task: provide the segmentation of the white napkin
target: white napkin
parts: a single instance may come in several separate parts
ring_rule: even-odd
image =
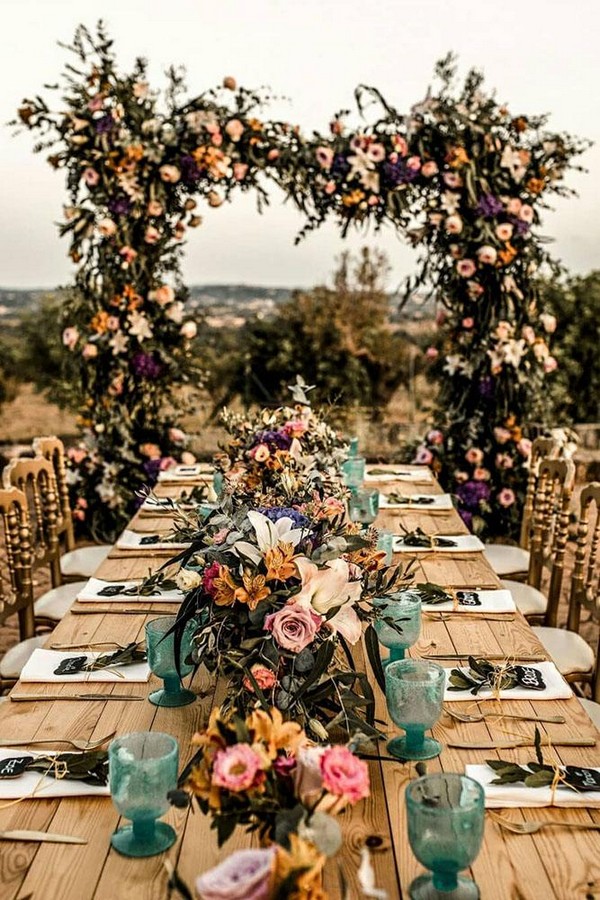
[[[441,494],[437,495],[431,494],[427,495],[417,494],[412,496],[410,500],[417,500],[423,497],[434,500],[430,503],[422,504],[413,502],[403,503],[390,502],[384,493],[380,493],[379,498],[379,507],[383,509],[387,508],[392,509],[401,509],[413,511],[421,513],[426,513],[430,510],[451,510],[453,506],[450,494]]]
[[[425,547],[417,547],[404,544],[401,535],[395,535],[394,540],[394,552],[403,552],[413,554],[429,553],[433,551],[437,552],[452,553],[456,553],[478,551],[484,551],[484,546],[480,539],[475,535],[469,534],[461,534],[457,535],[444,535],[443,537],[454,542],[454,546],[441,546],[437,545],[433,548]]]
[[[405,470],[400,467],[392,472],[381,474],[372,474],[368,469],[365,475],[365,482],[386,482],[393,481],[419,483],[432,481],[432,475],[431,470],[424,466],[422,469],[411,469]]]
[[[205,467],[200,464],[187,466],[179,465],[160,472],[158,476],[158,482],[175,482],[191,480],[197,480],[202,477],[205,479],[213,474],[211,471],[207,471]]]
[[[63,660],[79,656],[86,656],[89,660],[105,654],[80,651],[63,652],[39,648],[34,651],[21,671],[20,682],[25,683],[107,683],[143,683],[148,681],[150,676],[150,669],[146,661],[124,666],[119,666],[112,670],[106,669],[100,669],[93,671],[84,671],[71,675],[55,675],[54,671]],[[111,652],[108,647],[106,652]]]
[[[90,578],[76,598],[79,602],[100,602],[104,603],[117,602],[182,602],[185,596],[183,592],[176,589],[152,594],[126,594],[122,593],[109,596],[99,594],[102,589],[113,585],[115,583],[94,578]],[[140,581],[122,581],[124,589],[136,587],[142,583]]]
[[[481,602],[481,606],[474,606],[457,604],[455,608],[453,601],[434,604],[428,604],[423,600],[423,608],[429,611],[468,613],[506,613],[515,612],[516,606],[510,591],[505,589],[497,590],[488,590],[462,589],[466,593],[474,591]]]
[[[486,765],[467,764],[465,768],[465,774],[479,783],[484,787],[486,808],[509,808],[546,807],[550,806],[600,808],[600,791],[577,792],[563,787],[555,789],[554,793],[550,787],[528,788],[522,785],[491,785],[490,782],[497,778],[497,774]]]
[[[142,539],[151,535],[126,529],[122,532],[115,545],[117,549],[126,550],[142,550],[146,551],[161,550],[170,550],[177,551],[186,549],[190,546],[190,542],[174,542],[164,539],[154,543],[142,543]]]
[[[0,800],[30,799],[39,797],[50,798],[77,796],[110,796],[109,786],[90,785],[76,780],[60,779],[44,776],[41,772],[33,771],[24,773],[16,778],[0,779]],[[0,759],[24,756],[45,756],[54,755],[57,751],[46,752],[34,751],[24,748],[0,748]]]
[[[171,512],[175,511],[174,501],[172,499],[168,498],[146,497],[140,509],[145,512],[151,512],[155,514],[160,514],[166,512]]]
[[[522,700],[542,700],[569,699],[573,693],[571,688],[560,673],[553,662],[546,661],[533,664],[526,664],[540,671],[546,686],[544,691],[535,690],[519,686],[513,689],[499,691],[499,699]],[[449,681],[451,669],[446,669],[446,686],[444,698],[444,702],[488,699],[495,696],[490,688],[484,688],[478,693],[476,699],[468,690],[462,691],[452,691],[448,689],[450,685]],[[468,674],[468,667],[455,667],[464,672]]]

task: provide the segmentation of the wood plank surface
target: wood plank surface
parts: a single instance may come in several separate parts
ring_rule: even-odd
[[[0,854],[0,899],[5,900],[161,900],[167,896],[164,857],[168,857],[191,887],[196,876],[237,848],[251,845],[252,839],[239,829],[229,843],[219,851],[209,820],[196,812],[172,810],[164,817],[178,830],[178,841],[166,854],[143,860],[125,859],[110,849],[110,836],[121,820],[110,798],[72,798],[59,800],[28,800],[0,805],[0,829],[25,828],[60,831],[88,838],[85,846],[3,843]],[[509,835],[488,817],[482,851],[471,868],[484,900],[587,900],[600,897],[600,834],[555,828],[529,836]],[[0,739],[67,738],[94,738],[140,730],[163,730],[178,737],[182,765],[190,758],[192,734],[204,725],[212,704],[223,695],[223,685],[200,670],[192,685],[202,697],[190,706],[179,709],[156,708],[147,702],[115,701],[6,702],[0,706]],[[384,849],[372,854],[377,886],[386,889],[390,900],[409,897],[408,885],[422,869],[411,852],[407,837],[404,790],[415,773],[413,764],[373,760],[370,764],[372,793],[368,801],[343,813],[344,846],[337,858],[326,865],[325,886],[333,900],[340,898],[340,869],[353,897],[360,897],[357,876],[361,848],[368,835],[381,835]],[[506,654],[507,659],[544,651],[521,614],[495,615],[434,614],[424,616],[421,636],[410,652],[414,657],[446,653]],[[145,602],[94,605],[78,603],[50,635],[46,643],[142,640],[145,622],[161,611],[174,612],[175,606]],[[462,587],[500,584],[481,553],[460,555],[434,554],[419,556],[414,566],[415,580]],[[575,697],[559,701],[484,701],[487,711],[565,715],[567,724],[539,724],[541,732],[552,737],[600,736]],[[494,740],[533,735],[533,723],[504,719],[462,724],[444,714],[433,730],[440,742]],[[381,509],[376,525],[394,531],[419,527],[427,533],[466,533],[466,528],[454,510],[431,516],[425,508]],[[163,565],[168,555],[149,552],[113,551],[97,570],[97,577],[113,581],[143,578]],[[428,770],[463,772],[465,764],[499,756],[496,751],[445,748],[439,758],[428,763]],[[599,810],[573,809],[513,810],[502,811],[515,821],[558,817],[565,822],[600,821]],[[552,747],[551,757],[565,764],[600,765],[600,748]],[[168,533],[174,521],[170,516],[136,515],[129,527],[144,533]],[[383,482],[372,489],[401,491],[405,495],[442,492],[434,480],[429,483]],[[94,692],[105,694],[149,693],[158,684],[153,675],[148,685],[94,684]],[[372,677],[378,715],[391,737],[396,731],[386,712],[385,698]],[[37,693],[77,694],[82,685],[35,685]],[[533,757],[531,748],[502,751],[502,757],[524,763]],[[176,497],[192,485],[158,485],[157,495]],[[473,713],[478,709],[475,700],[452,704],[452,708]],[[16,685],[14,694],[30,692],[32,685]],[[368,669],[363,650],[359,646],[356,660]],[[448,668],[459,660],[437,660]],[[408,562],[409,556],[397,555],[395,560]],[[155,613],[135,611],[136,604]]]

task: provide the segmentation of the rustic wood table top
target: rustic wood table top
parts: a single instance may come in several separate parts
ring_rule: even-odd
[[[177,829],[178,841],[165,855],[143,859],[124,858],[110,848],[110,835],[120,823],[118,814],[109,797],[8,801],[0,807],[0,829],[37,829],[76,835],[88,839],[86,846],[3,842],[0,847],[0,899],[7,900],[163,900],[168,896],[164,859],[166,855],[190,887],[196,876],[251,840],[240,829],[221,851],[207,819],[199,813],[172,809],[165,818]],[[471,870],[484,900],[570,900],[600,897],[600,834],[554,827],[526,837],[502,831],[488,815],[482,849]],[[178,738],[182,765],[191,756],[191,736],[205,724],[210,709],[222,694],[222,685],[200,670],[192,685],[200,694],[197,703],[178,709],[158,708],[147,702],[89,700],[5,703],[0,706],[0,739],[99,738],[110,733],[150,730],[166,731]],[[332,898],[340,898],[339,865],[354,899],[361,897],[357,876],[361,848],[368,835],[382,836],[382,849],[372,854],[377,887],[385,889],[390,899],[408,898],[408,885],[422,869],[411,852],[407,836],[403,792],[409,780],[415,776],[414,763],[370,762],[372,792],[369,799],[341,815],[345,843],[337,859],[327,863],[324,886]],[[421,636],[410,655],[473,654],[504,654],[511,659],[544,651],[521,614],[491,617],[458,614],[424,616]],[[68,613],[46,642],[80,643],[142,639],[149,609],[174,611],[176,605],[143,603],[142,614],[122,615],[116,611],[135,604],[111,604],[110,610],[83,614]],[[460,587],[499,584],[481,552],[456,557],[446,554],[421,555],[416,566],[416,580]],[[565,725],[542,724],[538,727],[552,739],[599,736],[577,698],[557,701],[502,701],[503,712],[565,715]],[[494,720],[465,724],[443,717],[433,733],[442,743],[508,739],[521,735],[532,737],[533,723],[510,720]],[[456,512],[430,516],[423,507],[404,510],[383,509],[376,523],[391,530],[420,527],[428,533],[462,533],[466,531]],[[96,576],[109,580],[143,577],[160,566],[166,558],[130,553],[110,558],[101,564]],[[465,763],[479,763],[498,754],[495,750],[445,748],[439,758],[428,762],[428,771],[464,772]],[[502,810],[512,820],[559,818],[565,822],[600,822],[600,810],[542,808]],[[599,748],[557,747],[552,752],[562,764],[600,765]],[[148,684],[93,684],[94,693],[118,695],[153,691],[158,680],[153,676]],[[441,492],[439,485],[384,482],[381,490],[400,490],[403,495]],[[169,527],[169,517],[134,517],[131,528],[164,530]],[[36,693],[78,693],[82,685],[35,685]],[[373,679],[378,717],[388,723],[390,736],[396,732],[386,712],[385,700]],[[502,757],[524,764],[532,758],[532,749],[502,750]],[[175,497],[184,486],[159,485],[157,494]],[[452,704],[459,711],[474,711],[473,701]],[[17,684],[13,694],[28,692],[33,686]],[[486,701],[487,710],[499,709],[498,701]],[[455,665],[456,660],[437,660],[444,666]],[[360,647],[357,662],[367,666]]]

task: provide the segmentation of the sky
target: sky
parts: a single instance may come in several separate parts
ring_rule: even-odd
[[[299,124],[304,131],[326,131],[333,112],[351,106],[357,84],[375,85],[396,109],[405,110],[424,96],[437,60],[451,50],[459,55],[461,73],[474,66],[483,70],[488,84],[515,114],[550,113],[550,127],[597,141],[583,159],[588,174],[571,173],[568,183],[580,193],[577,199],[557,200],[545,220],[543,232],[554,239],[553,251],[574,274],[600,267],[600,58],[598,51],[600,3],[595,0],[391,0],[171,0],[0,0],[3,22],[0,44],[0,123],[11,119],[22,98],[40,92],[44,83],[56,81],[66,56],[56,41],[69,42],[79,21],[91,27],[100,16],[108,25],[121,67],[127,70],[138,54],[149,58],[152,87],[164,85],[163,72],[172,63],[185,66],[190,94],[200,93],[230,75],[248,87],[268,86],[282,99],[272,106],[272,115]],[[344,241],[332,223],[293,246],[304,218],[272,186],[270,207],[260,216],[252,194],[236,195],[231,204],[205,211],[204,223],[188,240],[183,268],[187,283],[248,283],[275,286],[309,286],[326,281],[340,251],[368,244],[387,251],[392,267],[391,287],[396,287],[414,268],[415,254],[391,227],[378,233],[356,233]],[[32,151],[32,135],[25,133],[15,137],[10,127],[0,127],[0,287],[51,287],[69,282],[73,271],[56,228],[65,198],[63,176]]]

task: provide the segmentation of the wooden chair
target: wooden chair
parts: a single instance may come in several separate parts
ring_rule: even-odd
[[[48,461],[53,465],[58,499],[59,515],[57,525],[58,539],[63,539],[65,551],[60,557],[60,569],[63,577],[69,579],[91,577],[110,551],[112,545],[102,544],[76,548],[72,511],[70,505],[64,443],[54,435],[36,438],[33,442],[34,453]]]
[[[539,463],[530,535],[529,563],[526,583],[514,580],[502,580],[502,586],[510,590],[517,606],[524,615],[543,621],[544,625],[555,627],[564,573],[565,552],[568,536],[569,518],[575,479],[575,466],[571,460],[545,458]],[[548,594],[542,592],[542,576],[549,567],[550,573]]]
[[[575,560],[570,589],[567,628],[548,627],[534,628],[536,634],[554,660],[558,668],[568,681],[575,682],[591,683],[593,701],[600,702],[600,668],[598,660],[599,647],[594,651],[579,633],[582,609],[588,610],[595,624],[600,622],[600,483],[596,482],[585,487],[581,493],[579,517],[577,531]],[[591,717],[596,721],[599,713],[590,711]],[[555,625],[557,616],[553,616]]]
[[[32,544],[27,507],[27,499],[24,494],[13,488],[0,491],[0,518],[1,524],[0,547],[0,623],[4,623],[9,616],[17,613],[19,625],[19,642],[8,650],[0,662],[0,689],[5,689],[16,682],[24,665],[36,648],[43,645],[45,638],[35,636],[32,577]]]
[[[525,577],[529,568],[529,548],[532,524],[534,514],[540,462],[545,458],[557,458],[559,451],[559,445],[551,438],[537,437],[532,444],[526,492],[522,518],[519,545],[486,543],[484,552],[486,559],[499,577],[516,576]]]
[[[52,589],[44,593],[34,604],[34,612],[37,619],[52,623],[60,621],[86,582],[75,582],[64,584],[60,564],[60,546],[58,534],[58,508],[55,477],[52,463],[42,458],[22,458],[12,460],[3,470],[3,482],[5,488],[15,487],[26,496],[33,547],[32,560],[32,568],[34,572],[47,567],[50,573]]]

